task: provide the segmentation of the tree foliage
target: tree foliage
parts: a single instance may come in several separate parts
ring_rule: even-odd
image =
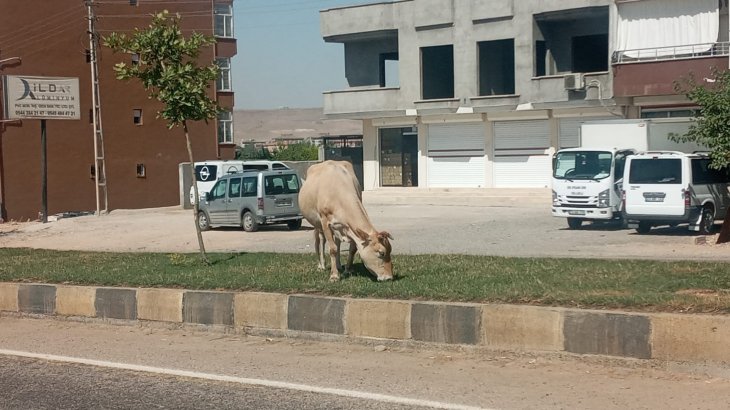
[[[318,146],[310,142],[305,141],[287,145],[288,146],[279,146],[273,154],[273,159],[281,161],[314,161],[318,160],[318,156],[319,150]]]
[[[713,68],[712,73],[712,78],[705,79],[700,82],[692,75],[674,84],[675,91],[686,95],[693,102],[700,106],[695,117],[695,122],[690,128],[686,135],[676,135],[672,137],[675,141],[684,142],[695,142],[710,149],[712,161],[712,167],[718,169],[730,165],[730,71],[723,71]]]

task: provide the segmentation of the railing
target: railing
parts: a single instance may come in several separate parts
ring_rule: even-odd
[[[616,64],[651,61],[667,61],[692,58],[705,57],[726,56],[730,55],[730,42],[721,42],[717,43],[711,43],[665,47],[614,51],[612,58],[612,63]]]

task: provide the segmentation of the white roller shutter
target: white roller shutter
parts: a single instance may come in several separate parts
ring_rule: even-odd
[[[430,124],[428,130],[428,187],[485,187],[485,129],[483,123],[461,123],[459,124]]]
[[[550,146],[550,129],[548,120],[536,120],[532,121],[512,121],[494,122],[495,147],[494,152],[494,187],[549,187],[551,176],[551,158],[547,153]]]

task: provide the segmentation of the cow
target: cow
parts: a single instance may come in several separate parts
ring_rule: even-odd
[[[358,251],[365,267],[381,281],[393,279],[390,240],[394,239],[388,232],[376,230],[371,223],[362,202],[360,185],[356,177],[351,163],[344,161],[333,161],[329,160],[312,166],[307,171],[307,178],[299,194],[299,203],[303,217],[314,227],[315,245],[319,261],[318,268],[325,270],[324,246],[328,243],[331,262],[330,273],[330,281],[339,281],[342,268],[340,260],[340,246],[342,242],[349,242],[349,253],[345,272],[351,271],[354,254]]]

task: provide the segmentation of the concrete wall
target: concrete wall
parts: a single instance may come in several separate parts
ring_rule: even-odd
[[[346,338],[444,345],[466,345],[513,351],[542,351],[684,362],[730,364],[730,351],[726,343],[730,333],[730,318],[726,315],[635,313],[514,305],[363,299],[252,292],[193,291],[176,289],[140,289],[4,283],[0,282],[0,314],[56,316],[132,322],[157,322],[208,326],[212,330],[295,336],[304,334],[325,337],[337,336]]]

